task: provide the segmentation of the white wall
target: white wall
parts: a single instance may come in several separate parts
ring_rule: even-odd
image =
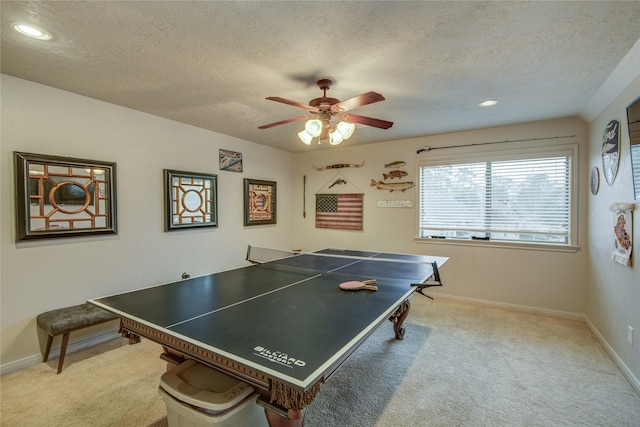
[[[1,361],[3,370],[31,363],[39,358],[43,336],[38,337],[35,321],[37,314],[54,308],[83,303],[86,299],[179,279],[183,271],[195,276],[243,265],[247,244],[290,248],[294,242],[291,230],[293,203],[292,154],[113,105],[8,76],[1,75],[1,207],[0,211],[1,289]],[[15,243],[13,151],[18,151],[117,162],[118,235],[109,237],[82,237]],[[219,227],[213,229],[164,232],[163,213],[163,172],[164,168],[218,174]],[[276,180],[278,195],[277,225],[243,227],[243,178]],[[219,171],[217,150],[221,148],[243,153],[244,173]],[[72,342],[83,338],[83,333],[72,334]]]
[[[579,119],[561,119],[355,147],[337,148],[294,155],[3,75],[1,79],[0,190],[0,236],[1,362],[3,372],[38,361],[42,343],[36,332],[35,317],[41,311],[82,302],[88,298],[178,279],[183,270],[195,276],[242,265],[247,244],[307,250],[330,246],[442,255],[452,258],[442,271],[445,286],[438,291],[443,295],[548,313],[582,317],[586,313],[590,324],[623,368],[640,378],[640,299],[637,249],[633,269],[611,264],[609,255],[612,243],[608,235],[611,217],[608,207],[611,202],[632,200],[627,134],[623,133],[623,149],[619,175],[613,187],[602,184],[599,196],[591,196],[588,190],[588,173],[592,166],[601,166],[600,149],[603,125],[613,116],[623,121],[625,105],[640,93],[638,78],[588,126]],[[415,189],[402,193],[381,191],[369,186],[370,180],[382,178],[385,163],[401,159],[415,181],[415,159],[430,153],[415,154],[419,148],[558,136],[575,135],[570,141],[580,144],[578,252],[552,252],[414,241],[415,208],[378,208],[378,200],[412,200],[416,206]],[[13,150],[118,162],[118,236],[64,239],[15,243]],[[219,175],[219,225],[218,229],[163,232],[162,172],[163,168],[215,173]],[[318,229],[314,228],[314,194],[333,181],[339,172],[365,195],[364,232]],[[274,226],[242,227],[242,181],[243,177],[278,181],[278,224]],[[218,148],[243,152],[245,173],[217,171]],[[313,166],[364,162],[364,167],[318,171]],[[626,325],[635,327],[635,347],[626,345]],[[303,215],[303,175],[307,175],[305,219]],[[634,242],[640,242],[637,209]]]
[[[297,163],[294,226],[297,245],[306,250],[329,246],[427,254],[451,257],[442,272],[444,287],[437,290],[439,294],[460,298],[466,298],[541,312],[580,317],[585,311],[586,256],[587,128],[584,122],[577,118],[554,120],[427,137],[362,146],[347,147],[301,154]],[[476,152],[483,149],[503,149],[508,146],[531,146],[535,144],[561,144],[576,143],[580,145],[578,240],[580,248],[577,252],[555,252],[535,250],[497,248],[479,242],[459,243],[445,242],[427,243],[414,241],[417,206],[416,188],[402,192],[379,190],[370,186],[371,179],[383,180],[382,173],[390,171],[383,166],[394,161],[406,161],[406,166],[402,168],[410,174],[404,180],[416,181],[416,159],[445,152]],[[338,172],[351,184],[364,193],[364,231],[315,229],[314,194],[334,180]],[[481,147],[425,152],[417,155],[417,150],[425,146],[438,147],[500,141],[553,137],[575,135],[570,138],[493,145],[489,148]],[[415,208],[377,208],[377,201],[412,200]],[[364,167],[317,171],[312,167],[341,163],[361,164],[363,160]],[[307,218],[302,217],[302,175],[307,175]]]
[[[634,198],[629,139],[626,114],[626,106],[640,95],[640,67],[634,70],[636,77],[590,124],[589,148],[590,146],[589,168],[598,167],[600,171],[600,190],[596,196],[589,194],[589,213],[588,224],[589,252],[587,298],[587,317],[606,347],[617,361],[635,386],[640,390],[640,251],[640,203],[636,202],[633,214],[633,239],[632,267],[627,267],[610,261],[613,248],[613,213],[609,208],[613,202],[634,203]],[[602,140],[605,127],[611,119],[618,119],[621,123],[620,141],[621,153],[618,173],[611,187],[607,184],[602,172]],[[634,342],[631,346],[627,341],[627,329],[629,325],[634,329]],[[640,44],[636,46],[636,53],[640,58]]]

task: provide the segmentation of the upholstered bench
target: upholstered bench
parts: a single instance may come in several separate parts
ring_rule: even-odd
[[[54,337],[63,334],[57,371],[58,375],[62,370],[67,346],[69,339],[70,332],[109,321],[117,319],[118,316],[89,303],[84,304],[62,308],[46,312],[37,316],[37,325],[48,333],[48,338],[45,351],[43,358],[43,362],[47,362],[52,343]]]

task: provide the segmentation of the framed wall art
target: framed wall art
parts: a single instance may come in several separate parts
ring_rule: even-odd
[[[244,179],[244,226],[268,224],[274,224],[277,222],[276,183],[277,182],[251,179]]]
[[[217,211],[218,206],[217,199],[217,175],[209,174],[164,169],[165,185],[165,231],[170,231],[193,228],[210,227],[218,227]]]
[[[219,169],[221,170],[235,172],[243,172],[242,153],[223,149],[219,149]]]
[[[111,234],[117,234],[116,191],[116,163],[110,162],[19,152],[14,152],[14,161],[16,177],[16,241],[39,239]]]

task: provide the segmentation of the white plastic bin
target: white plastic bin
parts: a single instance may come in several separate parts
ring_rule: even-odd
[[[264,409],[255,403],[258,395],[250,385],[223,373],[192,360],[188,360],[163,374],[160,379],[159,392],[167,407],[168,427],[205,427],[214,425],[218,427],[268,427]]]

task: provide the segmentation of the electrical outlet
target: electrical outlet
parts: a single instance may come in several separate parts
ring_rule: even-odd
[[[629,324],[628,326],[628,336],[627,334],[628,343],[633,346],[633,334],[634,330]]]

